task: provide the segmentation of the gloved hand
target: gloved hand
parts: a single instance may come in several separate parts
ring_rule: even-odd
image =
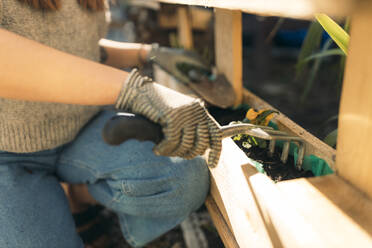
[[[142,77],[135,68],[127,78],[118,97],[116,104],[117,109],[129,111],[137,114],[141,114],[156,123],[159,123],[162,127],[164,138],[153,150],[155,154],[166,156],[178,156],[186,159],[190,159],[205,153],[206,149],[210,148],[208,159],[208,164],[213,167],[217,165],[221,151],[221,144],[222,134],[219,128],[219,124],[212,118],[205,108],[202,101],[177,92],[153,82],[147,77]]]
[[[179,80],[184,83],[188,84],[192,79],[193,75],[189,75],[187,72],[191,66],[198,69],[192,71],[206,75],[211,73],[209,68],[207,66],[203,61],[203,60],[197,53],[177,48],[160,47],[154,43],[147,57],[147,61],[151,61],[159,65],[166,71]],[[200,80],[200,75],[194,75],[195,77],[196,81]]]

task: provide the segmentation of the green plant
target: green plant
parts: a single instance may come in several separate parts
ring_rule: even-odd
[[[313,61],[312,67],[300,99],[300,103],[304,103],[313,85],[314,81],[322,62],[323,58],[331,56],[340,56],[340,74],[338,88],[338,98],[341,91],[341,83],[343,78],[343,74],[345,66],[345,62],[348,51],[349,42],[350,38],[347,32],[349,29],[349,19],[346,20],[343,30],[337,23],[328,16],[324,14],[315,14],[316,21],[311,24],[304,42],[301,49],[296,67],[296,72],[297,78],[302,74],[309,63]],[[332,131],[325,137],[324,142],[332,147],[336,147],[338,128]],[[320,52],[313,52],[319,48],[323,29],[328,33],[331,38],[325,43]],[[333,40],[338,46],[339,48],[329,49]]]
[[[307,97],[313,86],[314,82],[322,63],[323,59],[330,56],[340,56],[340,68],[341,72],[339,81],[342,82],[342,78],[345,62],[345,56],[347,53],[349,40],[349,36],[346,31],[348,30],[349,24],[348,20],[345,22],[345,31],[336,22],[326,15],[322,14],[315,14],[316,21],[312,22],[309,28],[301,49],[296,67],[296,77],[298,80],[308,66],[312,65],[302,93],[300,99],[301,104],[305,103]],[[324,30],[328,33],[331,38],[320,48],[322,34]],[[339,48],[330,49],[333,40],[339,47]]]
[[[247,112],[245,117],[242,123],[248,123],[260,126],[268,126],[271,119],[277,114],[279,114],[279,112],[275,110],[269,109],[256,110],[252,108],[250,108]],[[267,144],[266,140],[261,139],[245,134],[239,134],[235,136],[232,138],[236,141],[247,140],[242,142],[242,146],[248,149],[253,146],[257,146],[261,148],[266,148]],[[238,122],[233,122],[236,123],[240,123]]]
[[[330,146],[334,148],[336,147],[337,141],[338,129],[334,129],[336,130],[331,131],[324,139],[323,141]]]
[[[333,20],[328,16],[324,14],[316,14],[315,17],[320,24],[328,34],[329,34],[332,39],[339,47],[344,53],[347,56],[348,46],[350,38],[347,32],[342,28]],[[348,23],[347,21],[347,25],[348,27]]]

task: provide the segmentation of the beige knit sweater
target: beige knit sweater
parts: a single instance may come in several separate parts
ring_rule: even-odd
[[[75,0],[62,0],[62,7],[60,11],[47,12],[34,9],[16,0],[0,0],[0,27],[59,50],[95,61],[99,61],[99,52],[98,41],[106,34],[106,25],[104,12],[92,12],[82,9]],[[81,128],[99,111],[99,107],[62,104],[20,101],[0,98],[0,150],[21,153],[32,152],[54,148],[68,142],[72,141]]]

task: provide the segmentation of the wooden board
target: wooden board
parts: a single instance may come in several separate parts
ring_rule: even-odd
[[[235,145],[231,139],[224,139],[222,154],[218,167],[211,169],[211,197],[206,203],[219,233],[223,240],[226,247],[338,247],[371,247],[372,221],[372,203],[365,195],[335,175],[310,179],[299,179],[275,184],[263,174],[259,174],[242,151]],[[307,141],[312,152],[319,154],[325,154],[327,150],[319,151],[324,144],[320,141],[312,144],[314,137],[307,133],[302,133]],[[245,101],[256,107],[268,107],[269,105],[250,92],[245,91]],[[282,127],[298,130],[302,129],[284,116],[279,122]]]
[[[339,174],[363,191],[372,197],[372,157],[371,155],[372,143],[372,58],[371,54],[372,48],[372,44],[370,40],[372,36],[372,3],[367,1],[352,15],[351,33],[351,37],[343,87],[339,117],[339,127],[337,148],[337,169]]]
[[[239,246],[236,241],[234,236],[231,232],[229,227],[226,223],[219,209],[214,200],[211,196],[208,196],[206,200],[205,204],[211,217],[218,232],[220,237],[227,248],[239,248]]]
[[[209,10],[197,8],[195,7],[190,7],[189,10],[190,10],[191,20],[191,25],[193,30],[205,30],[209,28],[210,27],[210,23],[212,19],[213,12]],[[177,28],[178,21],[177,20],[177,13],[172,11],[164,11],[160,10],[158,13],[158,23],[161,28],[168,29],[173,29]]]
[[[372,247],[372,202],[364,194],[357,190],[345,181],[336,175],[327,176],[308,179],[300,179],[287,181],[278,183],[277,186],[288,205],[289,205],[305,219],[307,223],[311,223],[311,228],[317,232],[325,242],[321,245],[324,247]]]
[[[227,1],[219,0],[157,0],[163,2],[177,4],[197,5],[199,6],[220,8],[234,10],[238,10],[249,13],[268,16],[279,16],[302,19],[312,19],[315,13],[325,13],[330,15],[339,17],[342,16],[346,16],[350,14],[357,0],[264,0],[266,1],[258,0],[231,0]]]
[[[243,87],[242,82],[242,15],[240,11],[235,11],[219,9],[215,9],[215,47],[216,65],[219,73],[223,73],[232,85],[236,94],[236,99],[235,104],[240,104],[242,100]]]
[[[128,4],[133,5],[131,6],[136,6],[148,8],[155,10],[159,10],[160,8],[160,3],[157,1],[141,0],[127,0]]]
[[[210,169],[211,175],[211,195],[217,205],[219,210],[224,218],[224,220],[230,228],[230,231],[234,236],[239,247],[256,247],[269,248],[274,246],[270,237],[267,231],[254,195],[242,170],[242,166],[248,165],[248,176],[254,175],[258,173],[255,168],[251,167],[248,159],[244,153],[235,145],[231,139],[223,139],[223,148],[219,164],[216,168]]]
[[[210,169],[212,178],[211,195],[224,219],[224,228],[229,227],[230,231],[234,236],[239,247],[367,247],[372,247],[372,202],[361,192],[336,175],[306,179],[291,180],[275,184],[266,176],[257,172],[243,153],[230,139],[224,139],[223,144],[223,149],[220,162],[216,168]]]
[[[184,49],[191,50],[193,47],[193,41],[192,26],[191,15],[188,6],[183,6],[177,8],[178,37],[179,45],[180,43]]]

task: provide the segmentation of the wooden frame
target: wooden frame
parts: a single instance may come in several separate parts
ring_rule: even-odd
[[[213,220],[223,215],[224,221],[229,228],[230,234],[226,235],[226,231],[220,232],[221,236],[233,236],[239,247],[370,247],[372,243],[372,214],[372,201],[361,192],[337,175],[333,175],[308,179],[299,179],[282,182],[275,184],[266,176],[258,173],[244,153],[231,141],[227,139],[223,143],[223,152],[218,166],[210,170],[212,178],[211,197],[216,203],[217,209],[207,205]],[[334,155],[335,151],[308,133],[301,134],[309,148],[306,153],[325,154],[330,150]],[[300,130],[303,129],[295,124],[283,115],[277,123],[288,129]],[[261,99],[246,90],[243,98],[249,102],[255,102],[262,106],[269,105]],[[225,242],[225,247],[235,247],[235,246]],[[311,142],[317,140],[318,146]]]
[[[314,12],[315,13],[323,12],[333,16],[340,17],[349,15],[358,1],[356,0],[264,0],[266,1],[258,0],[185,0],[156,0],[160,2],[176,4],[195,5],[200,6],[234,10],[266,16],[280,16],[301,19],[313,19]]]
[[[191,25],[193,30],[204,30],[208,29],[212,18],[212,12],[208,10],[194,7],[190,5],[189,10],[191,17],[190,16]],[[161,28],[166,29],[174,29],[179,27],[177,12],[163,11],[161,8],[158,14],[158,23]]]
[[[223,140],[223,149],[219,165],[211,170],[211,193],[207,200],[206,204],[226,247],[372,247],[372,179],[372,157],[369,153],[372,134],[372,101],[370,95],[372,91],[372,56],[368,55],[372,49],[369,38],[372,34],[372,2],[351,0],[297,0],[272,0],[268,1],[250,0],[243,1],[195,0],[159,0],[162,2],[215,7],[216,23],[216,57],[218,69],[226,74],[239,96],[237,103],[242,101],[256,108],[273,108],[267,103],[250,92],[243,89],[241,79],[242,66],[241,57],[241,11],[264,15],[275,15],[298,18],[311,18],[315,12],[323,12],[336,16],[352,15],[352,24],[351,39],[340,111],[338,149],[332,149],[281,114],[275,120],[280,129],[302,137],[306,144],[306,154],[313,154],[323,159],[335,170],[337,174],[309,179],[292,180],[275,184],[263,174],[257,173],[250,161],[230,139]]]
[[[372,197],[372,157],[370,153],[372,132],[371,121],[372,123],[372,100],[371,96],[372,92],[372,72],[371,68],[372,64],[372,59],[371,55],[372,47],[370,40],[372,33],[370,28],[372,24],[372,4],[369,0],[360,4],[352,17],[352,23],[350,47],[346,66],[345,77],[342,94],[339,123],[339,137],[337,145],[338,149],[337,154],[337,169],[340,175],[360,189]]]

